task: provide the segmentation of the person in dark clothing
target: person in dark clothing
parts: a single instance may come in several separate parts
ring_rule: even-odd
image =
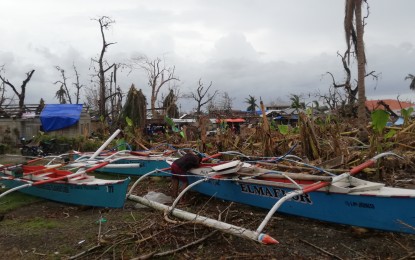
[[[188,170],[199,167],[202,157],[194,154],[195,153],[187,153],[173,162],[171,166],[171,170],[173,174],[172,177],[172,196],[177,197],[179,188],[179,182],[180,180],[183,184],[184,189],[187,185],[187,178],[184,176],[178,176],[180,175],[184,175],[186,174]]]

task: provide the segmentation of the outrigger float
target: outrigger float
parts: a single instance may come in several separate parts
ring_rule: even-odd
[[[387,187],[383,184],[360,179],[352,176],[373,165],[382,157],[395,154],[389,152],[380,154],[353,168],[348,172],[339,175],[323,176],[295,173],[287,173],[260,168],[248,163],[237,161],[216,165],[201,164],[201,167],[190,170],[186,176],[189,184],[178,196],[171,206],[161,205],[138,196],[132,195],[132,191],[144,177],[153,174],[151,172],[137,180],[128,193],[127,198],[157,209],[170,212],[174,216],[188,220],[195,220],[199,223],[216,228],[228,233],[247,238],[266,244],[274,244],[278,241],[262,232],[276,211],[283,213],[322,221],[387,231],[415,234],[415,211],[410,209],[415,209],[415,190],[399,188]],[[194,214],[183,216],[184,212],[175,208],[181,197],[190,189],[209,196],[262,208],[269,209],[268,213],[255,231],[233,226],[222,222],[208,220]]]

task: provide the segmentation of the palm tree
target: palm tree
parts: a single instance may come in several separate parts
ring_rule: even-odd
[[[411,83],[409,87],[411,90],[415,91],[415,76],[412,74],[407,74],[409,75],[405,77],[405,80],[409,79],[410,81],[411,79]]]
[[[345,0],[345,15],[344,24],[347,47],[347,56],[350,57],[350,49],[352,44],[355,48],[355,51],[357,56],[358,68],[358,119],[361,130],[360,133],[361,137],[364,138],[363,136],[366,131],[365,127],[367,123],[365,101],[366,101],[365,92],[365,76],[366,72],[365,68],[366,62],[363,37],[364,31],[362,16],[362,0]]]
[[[63,85],[62,85],[59,90],[55,93],[55,96],[58,100],[60,104],[66,104],[66,98],[67,94],[65,89],[64,89]]]
[[[305,105],[303,101],[302,103],[300,100],[300,96],[295,94],[291,94],[290,101],[291,99],[291,108],[295,108],[298,112],[299,109],[305,109]]]
[[[249,105],[247,109],[247,111],[250,111],[254,113],[256,109],[259,106],[256,104],[257,100],[254,96],[249,95],[249,96],[250,97],[245,99],[245,103],[247,103]]]
[[[312,103],[313,103],[313,107],[318,111],[320,110],[319,102],[317,100],[313,100]]]

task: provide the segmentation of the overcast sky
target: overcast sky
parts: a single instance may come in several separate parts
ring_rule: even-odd
[[[175,66],[181,92],[185,93],[196,90],[199,78],[206,85],[212,82],[212,90],[226,91],[232,99],[235,109],[246,109],[245,99],[251,95],[268,103],[280,100],[288,102],[290,94],[306,95],[317,92],[326,93],[333,80],[324,73],[331,71],[339,84],[345,77],[338,51],[343,54],[346,48],[343,25],[344,11],[344,0],[296,0],[290,1],[274,0],[258,1],[236,0],[154,0],[150,1],[136,0],[109,1],[105,0],[0,0],[0,66],[5,65],[3,75],[18,88],[30,70],[36,70],[27,87],[26,103],[38,103],[41,97],[48,103],[58,103],[54,96],[59,87],[52,83],[61,79],[55,65],[66,69],[69,83],[74,82],[72,64],[76,65],[83,85],[90,85],[90,59],[98,56],[102,45],[98,22],[94,20],[102,16],[110,16],[115,22],[106,35],[107,41],[117,43],[110,46],[106,55],[109,62],[127,62],[132,58],[145,55],[152,59],[158,57],[163,58],[168,66]],[[381,73],[377,82],[369,78],[366,83],[367,99],[395,98],[399,95],[402,100],[415,99],[415,92],[409,90],[409,81],[403,79],[410,73],[415,74],[415,33],[414,0],[384,0],[369,1],[370,9],[364,36],[368,65],[367,70]],[[129,73],[125,71],[117,76],[123,90],[127,92],[132,83],[150,98],[146,79],[142,71],[134,70]],[[190,109],[195,106],[192,101],[181,99],[182,110]],[[356,77],[354,66],[352,73]]]

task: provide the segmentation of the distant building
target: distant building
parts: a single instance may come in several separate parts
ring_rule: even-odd
[[[396,114],[396,115],[401,116],[401,109],[409,109],[407,108],[413,107],[415,111],[415,104],[411,102],[406,102],[390,99],[383,99],[381,100],[367,100],[365,104],[368,110],[371,111],[379,109],[382,110],[389,110]]]
[[[265,106],[266,110],[283,110],[291,107],[291,104],[283,102],[279,102],[278,104],[274,104],[268,105]]]

